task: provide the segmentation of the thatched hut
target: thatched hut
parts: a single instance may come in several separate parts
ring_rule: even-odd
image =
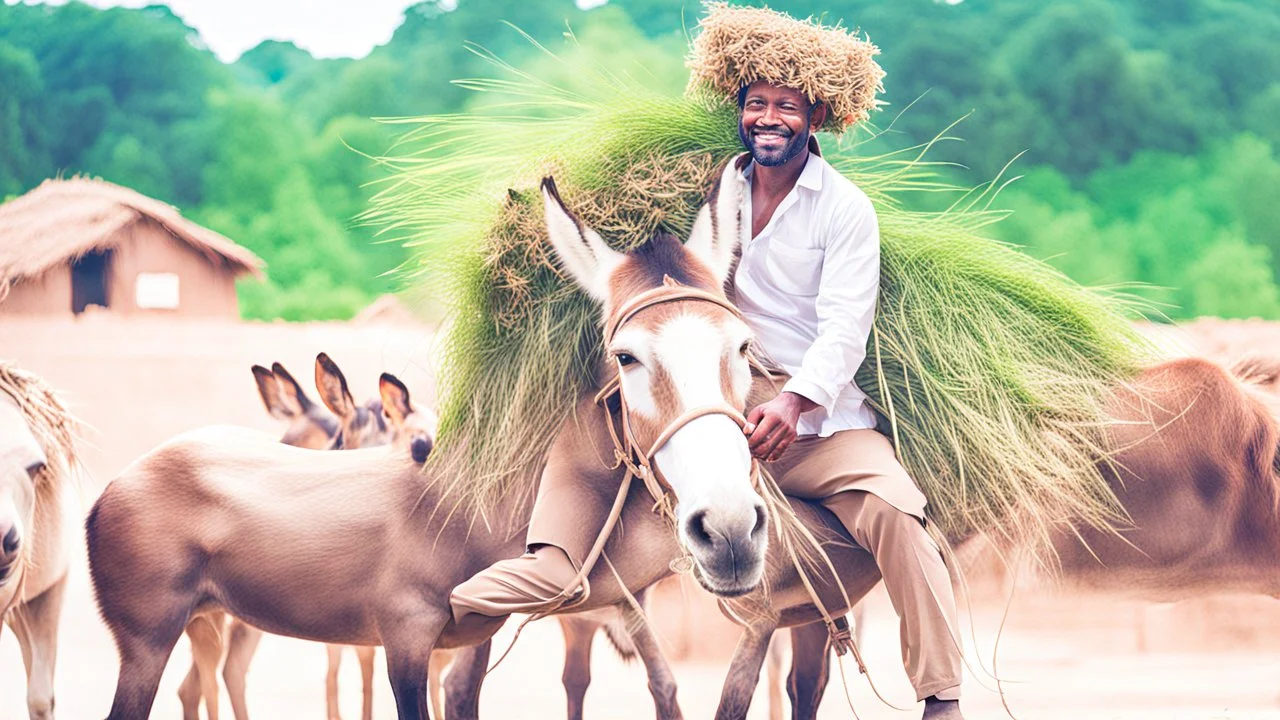
[[[79,314],[94,305],[122,315],[145,313],[232,318],[239,316],[234,280],[245,273],[261,277],[262,261],[248,250],[217,233],[183,218],[176,208],[123,187],[99,180],[77,178],[66,180],[48,180],[30,192],[0,206],[0,316]]]

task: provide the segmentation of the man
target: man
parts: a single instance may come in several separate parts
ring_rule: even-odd
[[[865,356],[879,289],[879,240],[876,216],[868,197],[823,160],[811,135],[826,123],[828,108],[794,89],[757,81],[739,91],[740,136],[752,160],[745,170],[750,189],[744,214],[742,252],[734,279],[735,302],[753,327],[762,351],[792,376],[777,396],[748,412],[749,445],[788,494],[820,502],[836,515],[857,543],[874,555],[901,623],[904,662],[919,699],[926,702],[925,718],[960,718],[961,655],[953,590],[939,549],[924,527],[925,498],[901,466],[888,439],[875,430],[876,419],[853,379]]]

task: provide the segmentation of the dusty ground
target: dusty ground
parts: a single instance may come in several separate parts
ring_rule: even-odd
[[[248,373],[249,364],[282,360],[301,378],[309,377],[313,354],[325,349],[347,370],[357,396],[372,392],[377,371],[399,372],[424,400],[435,386],[421,358],[431,355],[432,333],[420,327],[318,325],[117,323],[91,318],[89,323],[0,323],[0,355],[12,358],[61,386],[98,432],[87,455],[95,477],[83,488],[87,507],[104,481],[134,457],[176,432],[212,422],[233,422],[270,430],[277,426],[263,414]],[[1280,718],[1280,602],[1260,597],[1219,598],[1156,606],[1132,600],[1019,588],[1000,641],[998,668],[1010,707],[1017,718]],[[96,614],[82,562],[78,562],[64,617],[58,685],[58,714],[62,720],[104,717],[115,684],[115,650]],[[711,717],[732,647],[733,629],[715,618],[705,597],[690,595],[690,609],[682,610],[678,588],[668,588],[654,618],[673,654],[686,717]],[[554,621],[530,625],[508,660],[487,679],[482,704],[486,717],[562,718],[561,635]],[[249,678],[249,704],[256,718],[322,718],[325,655],[320,645],[270,636],[262,643]],[[587,710],[591,718],[643,718],[653,716],[641,668],[622,664],[603,640],[598,640]],[[1004,605],[997,591],[986,589],[973,602],[976,628],[968,655],[973,666],[964,691],[970,718],[1004,717],[1000,699],[978,665],[989,668]],[[1185,349],[1226,357],[1247,349],[1266,352],[1280,347],[1280,324],[1201,322],[1179,328],[1147,328],[1163,337],[1176,336]],[[866,652],[874,680],[888,700],[907,707],[912,699],[898,656],[896,622],[884,597],[871,597]],[[7,630],[0,638],[0,720],[25,718],[25,685],[16,643]],[[877,701],[849,661],[844,664],[854,707],[861,718],[918,718],[919,709],[897,712]],[[152,715],[173,719],[181,714],[175,691],[190,658],[185,640],[176,648]],[[342,678],[344,716],[358,718],[359,680],[354,657],[349,655]],[[822,718],[853,718],[836,675],[822,710]],[[395,717],[380,655],[376,689],[376,718]],[[763,682],[750,717],[768,717]]]

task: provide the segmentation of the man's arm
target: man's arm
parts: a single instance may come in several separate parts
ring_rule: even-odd
[[[784,387],[784,391],[796,392],[829,411],[833,408],[837,396],[850,383],[865,358],[867,344],[874,320],[880,277],[880,243],[877,217],[870,202],[864,198],[836,219],[825,250],[816,305],[818,320],[818,337],[804,355],[800,369]]]
[[[749,415],[745,431],[750,437],[750,449],[755,456],[770,461],[777,460],[796,437],[796,426],[801,413],[819,407],[831,410],[840,392],[852,381],[866,354],[866,347],[873,322],[879,287],[880,259],[878,221],[869,200],[860,197],[860,202],[851,204],[845,212],[838,215],[829,231],[817,297],[818,337],[804,355],[800,369],[784,387],[778,397],[753,409]]]

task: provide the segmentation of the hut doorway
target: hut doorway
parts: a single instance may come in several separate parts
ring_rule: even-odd
[[[112,251],[108,249],[101,251],[90,251],[76,260],[71,267],[72,297],[72,309],[74,314],[80,314],[90,305],[97,305],[104,308],[108,307],[108,275],[110,270]]]

